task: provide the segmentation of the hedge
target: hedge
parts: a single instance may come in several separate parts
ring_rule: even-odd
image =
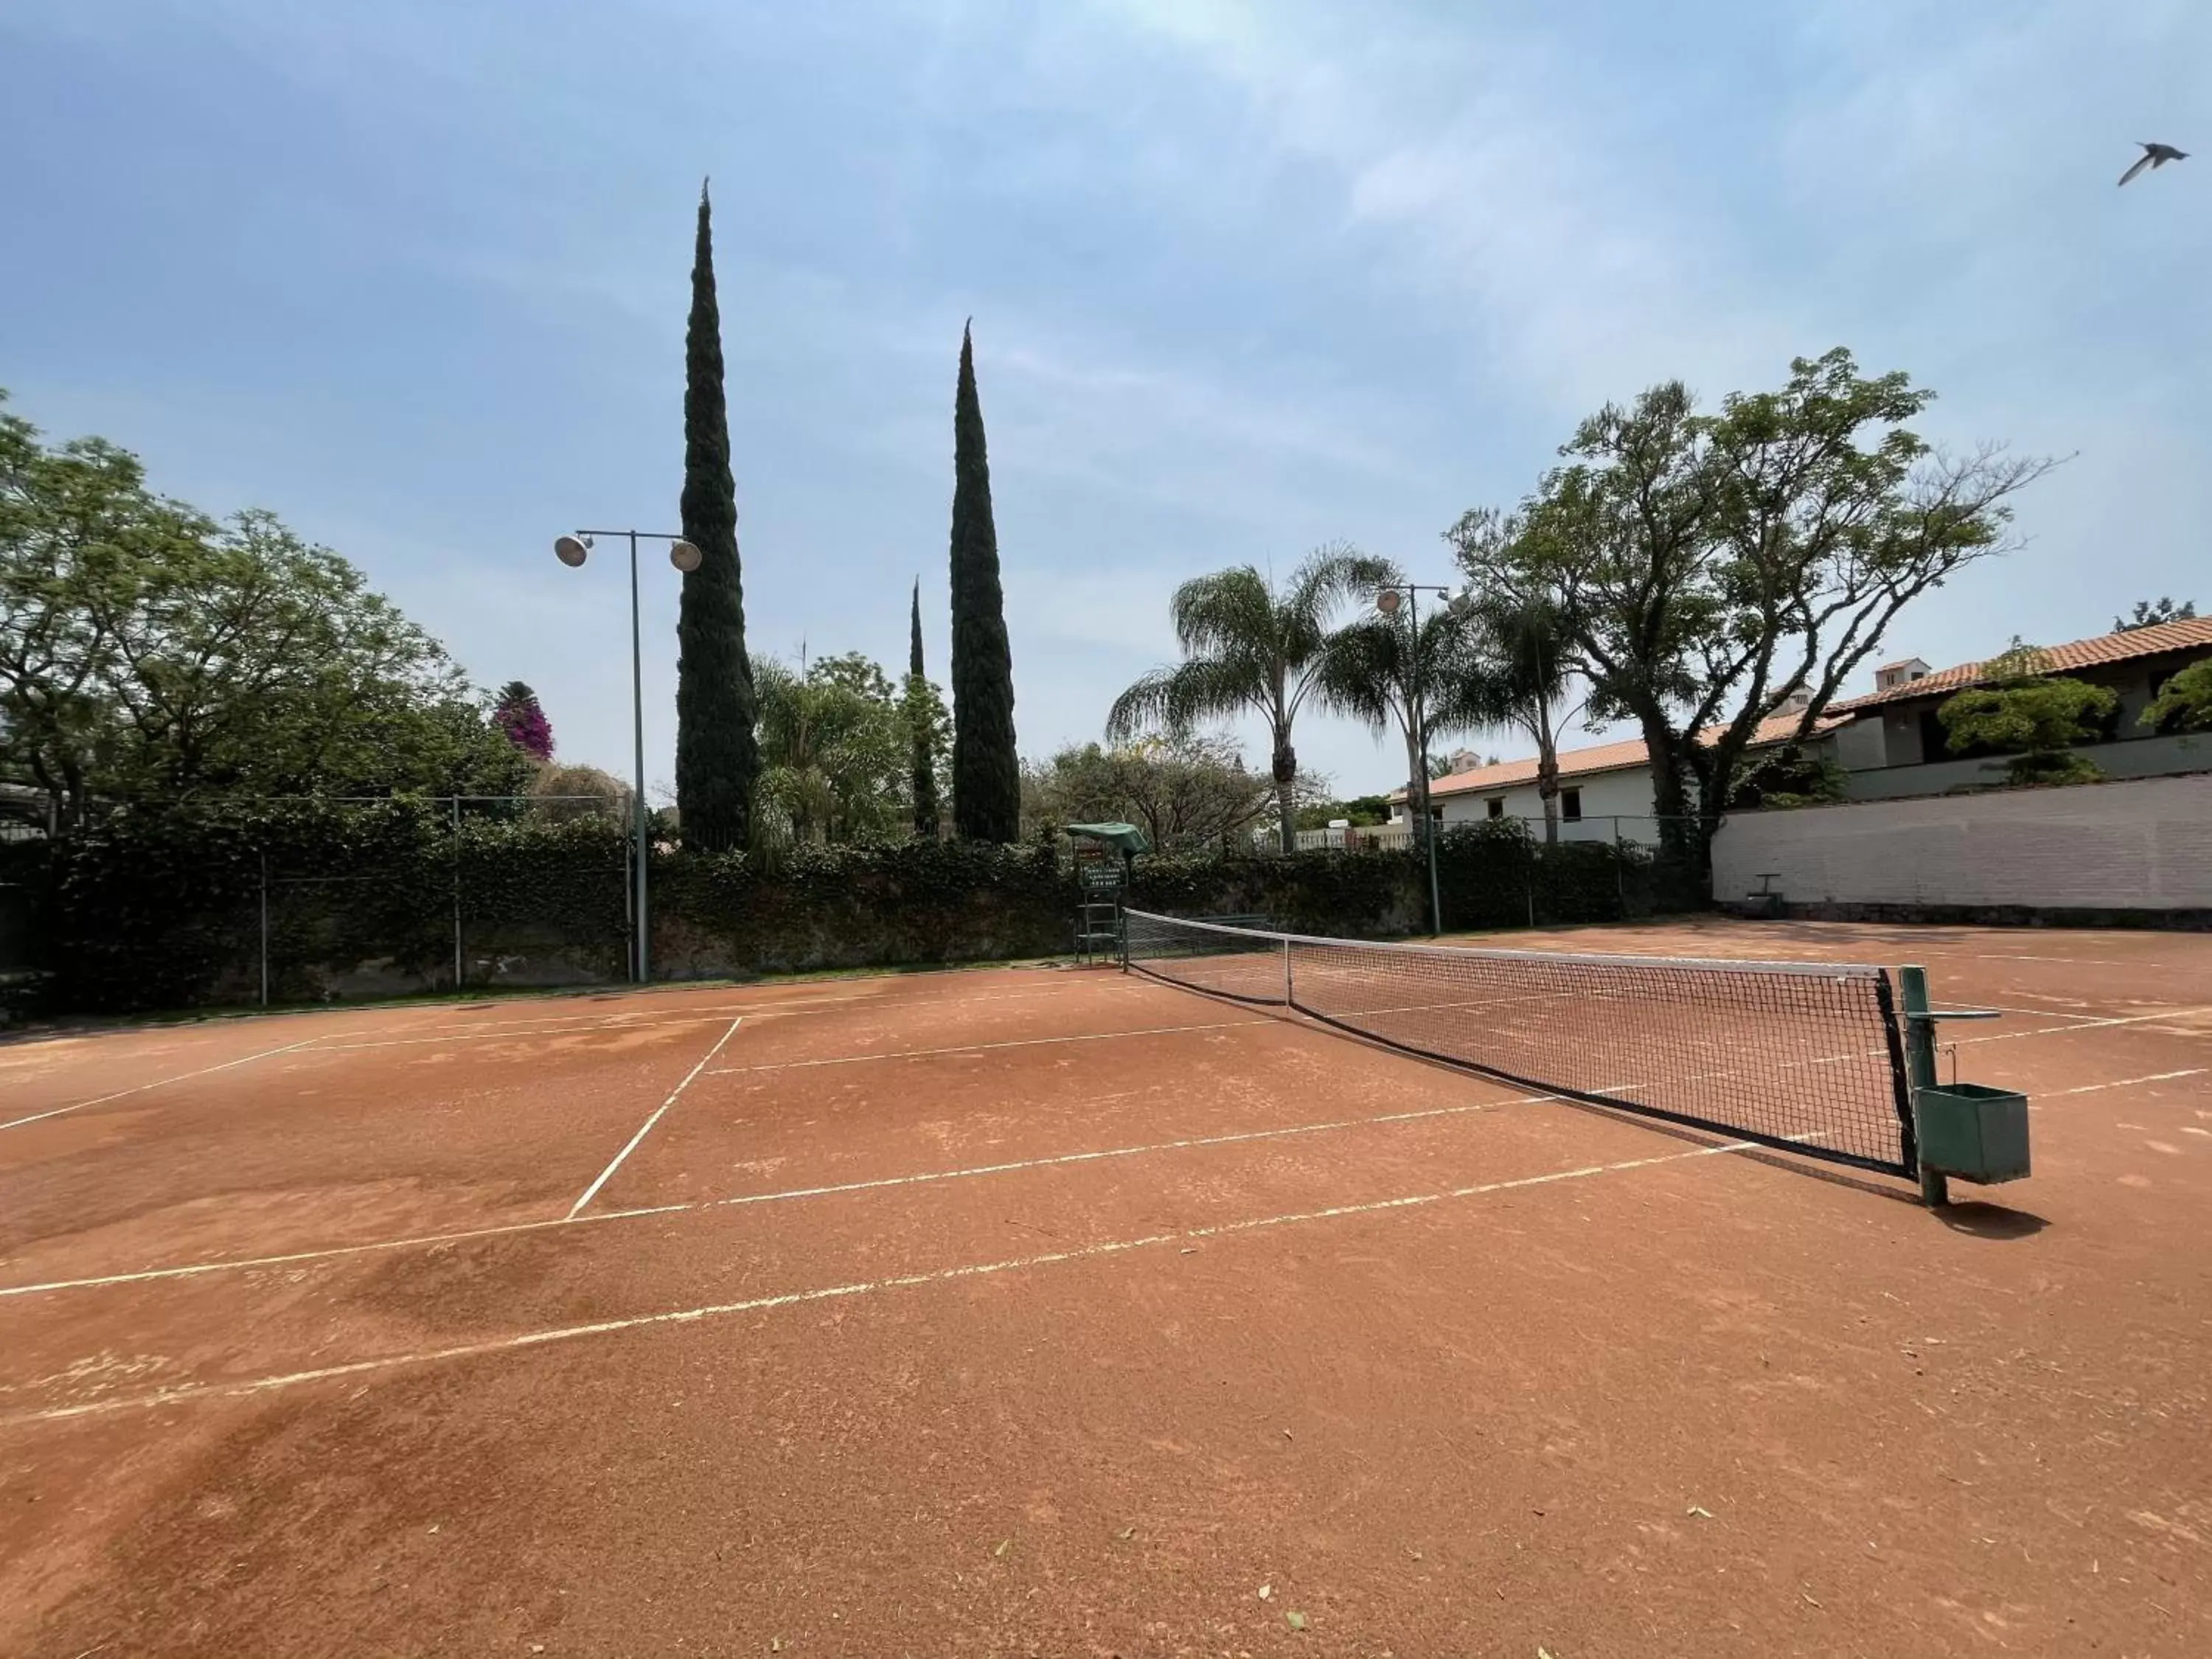
[[[115,811],[55,843],[0,844],[0,884],[7,883],[50,1009],[94,1012],[252,1003],[261,997],[264,937],[269,998],[277,1004],[452,988],[458,927],[463,986],[616,982],[624,976],[629,945],[629,844],[625,826],[605,819],[549,822],[507,807],[467,809],[456,824],[450,801],[398,799],[368,803],[295,802]],[[962,842],[795,848],[766,869],[746,854],[658,851],[650,873],[656,977],[740,976],[769,971],[1036,957],[1068,951],[1078,893],[1067,861],[1045,841],[1015,847]],[[1138,860],[1129,902],[1178,915],[1263,914],[1299,932],[1377,939],[1426,932],[1426,861],[1417,851],[1354,854],[1314,851],[1284,856],[1171,854]],[[1685,905],[1650,852],[1601,842],[1543,846],[1515,823],[1455,827],[1438,840],[1438,877],[1447,926],[1455,930],[1607,920]]]

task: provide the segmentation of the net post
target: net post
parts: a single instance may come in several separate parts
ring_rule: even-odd
[[[1925,970],[1919,965],[1907,965],[1899,969],[1899,981],[1905,1017],[1907,1073],[1911,1090],[1916,1121],[1919,1091],[1937,1084],[1935,1022],[1931,1013]],[[1948,1183],[1943,1174],[1929,1167],[1923,1159],[1918,1166],[1922,1200],[1932,1208],[1948,1205]]]
[[[1292,970],[1291,941],[1287,935],[1282,940],[1284,977],[1284,1006],[1295,1007],[1295,1001]]]

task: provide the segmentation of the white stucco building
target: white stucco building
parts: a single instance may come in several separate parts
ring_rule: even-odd
[[[2002,757],[1950,755],[1936,710],[1953,694],[1989,682],[1988,664],[1978,660],[1935,672],[1921,659],[1908,658],[1879,666],[1871,693],[1829,705],[1805,748],[1844,769],[1846,799],[1877,799],[1933,795],[1990,787],[2005,776]],[[2212,770],[2212,736],[2146,731],[2138,718],[2166,680],[2196,660],[2212,655],[2212,617],[2154,624],[2046,647],[2045,672],[2107,686],[2117,694],[2117,706],[2096,739],[2077,749],[2110,778],[2153,777]],[[1561,834],[1574,838],[1648,840],[1653,836],[1652,787],[1646,746],[1639,738],[1560,751],[1559,757]],[[1451,772],[1431,785],[1432,814],[1445,824],[1492,818],[1543,819],[1533,757]],[[1778,744],[1794,735],[1800,716],[1787,711],[1761,724],[1753,747]],[[1404,821],[1406,790],[1390,796],[1394,823]]]
[[[1638,738],[1560,751],[1558,806],[1564,838],[1650,840],[1653,828],[1653,790],[1646,744]],[[1499,818],[1518,818],[1537,824],[1544,816],[1537,784],[1537,762],[1534,757],[1448,775],[1431,781],[1431,815],[1445,824]],[[1765,721],[1753,743],[1762,747],[1782,742],[1795,732],[1799,716],[1791,712]],[[1394,823],[1405,817],[1407,792],[1401,788],[1390,796]],[[1824,733],[1845,722],[1830,716],[1817,729]]]

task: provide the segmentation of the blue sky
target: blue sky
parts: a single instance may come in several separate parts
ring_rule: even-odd
[[[864,650],[901,665],[908,582],[921,574],[934,676],[944,678],[951,394],[961,321],[975,316],[1024,753],[1092,736],[1114,692],[1170,651],[1164,600],[1177,580],[1234,562],[1288,566],[1315,544],[1345,538],[1443,580],[1442,530],[1464,507],[1517,499],[1581,414],[1672,375],[1708,395],[1778,381],[1790,356],[1839,344],[1938,389],[1929,434],[2075,457],[2021,502],[2026,546],[1909,610],[1890,643],[1940,663],[2099,632],[2132,599],[2168,592],[2212,605],[2212,9],[2185,0],[1650,5],[1566,0],[1540,7],[1133,0],[798,6],[723,0],[392,0],[359,8],[273,0],[11,0],[0,12],[0,128],[9,252],[0,263],[0,386],[50,434],[98,431],[141,452],[160,486],[214,509],[264,505],[361,564],[487,684],[519,676],[539,689],[566,757],[629,771],[627,643],[615,562],[564,571],[547,545],[578,523],[672,526],[680,479],[682,344],[694,200],[712,173],[750,640],[755,652]],[[674,573],[647,567],[648,775],[672,774]],[[1299,748],[1347,794],[1395,783],[1397,746],[1316,720]],[[2139,138],[2207,152],[2115,191]]]

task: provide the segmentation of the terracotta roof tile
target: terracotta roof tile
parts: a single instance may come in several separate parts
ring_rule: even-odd
[[[2199,617],[2104,635],[2043,648],[2053,671],[2063,672],[2190,649],[2212,650],[2212,617]],[[1902,699],[1965,689],[1983,681],[1987,663],[1978,661],[1958,665],[1860,697],[1830,704],[1830,712],[1844,713]]]
[[[1558,758],[1561,781],[1649,764],[1647,746],[1642,739],[1632,739],[1561,752]],[[1431,797],[1493,790],[1534,783],[1539,763],[1533,757],[1485,767],[1436,779],[1431,784]],[[1762,745],[1782,742],[1795,732],[1800,716],[1793,711],[1766,719],[1753,734],[1753,744]],[[1824,715],[1815,725],[1814,732],[1824,732],[1844,722]],[[1715,726],[1700,735],[1707,744],[1717,741],[1723,728]],[[1394,801],[1404,799],[1407,792],[1401,788],[1389,795]]]

